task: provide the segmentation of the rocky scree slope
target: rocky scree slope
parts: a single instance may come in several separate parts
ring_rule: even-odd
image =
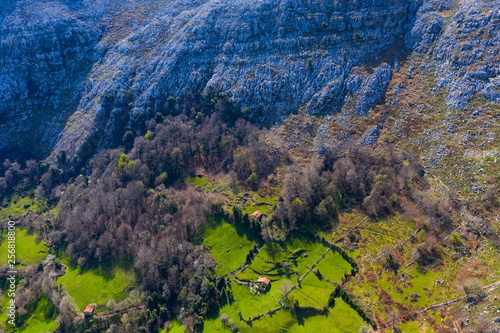
[[[500,1],[477,1],[463,0],[458,2],[452,1],[435,1],[426,2],[420,9],[417,15],[418,18],[407,39],[408,47],[414,50],[414,54],[424,56],[425,64],[422,69],[428,72],[433,72],[437,82],[434,93],[444,87],[449,91],[446,103],[449,108],[459,109],[469,104],[478,92],[487,99],[496,103],[500,102]]]

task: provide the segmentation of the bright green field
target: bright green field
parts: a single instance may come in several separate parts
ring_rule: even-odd
[[[238,280],[254,281],[261,275],[271,279],[270,290],[262,294],[253,292],[248,285],[239,285],[234,280],[231,284],[231,291],[236,301],[231,304],[225,304],[218,313],[225,314],[243,332],[313,332],[321,330],[325,332],[357,332],[363,321],[356,312],[340,300],[334,309],[329,309],[326,318],[323,311],[328,302],[329,295],[334,290],[334,286],[324,279],[319,279],[312,271],[305,277],[300,285],[297,284],[299,276],[294,272],[299,271],[301,277],[328,249],[313,238],[306,235],[296,233],[291,235],[285,242],[267,243],[253,260],[251,265],[236,276]],[[336,251],[329,251],[318,266],[322,275],[334,282],[340,281],[345,273],[350,272],[351,266]],[[278,301],[284,295],[280,287],[284,281],[288,281],[290,287],[297,285],[296,289],[290,293],[288,297],[292,304],[297,300],[299,304],[299,310],[295,313],[282,309],[271,316],[267,315],[257,320],[253,321],[251,326],[240,320],[238,310],[245,319],[249,319],[281,306]],[[219,318],[206,318],[204,332],[225,332],[226,328]],[[223,230],[218,225],[214,232]],[[238,263],[234,263],[234,268],[239,267]],[[288,275],[286,275],[286,265],[288,265]],[[223,236],[220,242],[227,240]],[[220,259],[215,258],[218,264]],[[244,260],[242,256],[240,263]]]
[[[330,293],[333,291],[334,287],[327,282],[323,280],[319,280],[313,273],[309,273],[302,281],[299,289],[305,294],[316,301],[318,303],[324,306],[327,306]]]
[[[253,260],[251,266],[251,268],[262,274],[273,269],[274,265],[274,264],[265,261],[259,256],[261,255],[257,255]]]
[[[286,332],[295,333],[323,332],[334,333],[357,333],[360,327],[364,323],[357,313],[339,298],[336,301],[335,307],[328,309],[326,316],[319,311],[311,309],[306,309],[300,310],[295,313],[288,310],[279,310],[271,316],[267,315],[257,320],[253,321],[251,326],[239,320],[238,309],[235,303],[231,304],[227,304],[220,309],[221,314],[226,314],[236,325],[242,333],[253,333],[257,332],[276,333]],[[204,333],[228,333],[232,331],[220,321],[219,317],[204,320]]]
[[[203,332],[206,333],[232,333],[232,330],[229,328],[224,324],[222,322],[219,318],[216,318],[212,319],[208,319],[204,320],[204,325]]]
[[[217,275],[223,275],[233,271],[242,265],[245,261],[247,255],[255,244],[254,237],[245,226],[240,224],[236,225],[230,224],[220,217],[216,217],[208,221],[202,233],[203,237],[203,244],[209,248],[217,264],[216,271]]]
[[[290,268],[291,271],[299,271],[301,275],[303,274],[326,252],[327,248],[313,238],[303,234],[294,233],[288,237],[285,242],[277,243],[267,243],[258,254],[266,261],[280,262],[287,261],[291,263]],[[344,260],[336,251],[329,251],[324,259],[319,263],[318,267],[321,273],[333,282],[339,282],[345,273],[350,272],[351,268],[350,264]],[[295,259],[291,259],[293,252],[297,250],[302,250],[306,251]],[[252,268],[258,270],[258,266],[251,265]]]
[[[46,259],[48,248],[43,243],[43,241],[39,241],[35,239],[35,231],[30,228],[20,226],[16,226],[16,261],[19,262],[23,265],[28,265],[42,262]],[[8,263],[8,243],[7,239],[8,235],[6,230],[0,232],[0,266]]]
[[[305,333],[310,332],[327,332],[335,333],[339,332],[346,333],[355,333],[359,332],[359,328],[365,323],[363,321],[355,311],[341,299],[337,297],[335,307],[330,309],[327,315],[318,315],[308,316],[312,314],[302,310],[298,315],[299,319],[294,321],[291,325],[288,326],[289,332]],[[291,317],[291,313],[283,311],[283,313]],[[278,313],[275,315],[283,315]]]
[[[285,241],[267,243],[253,259],[249,267],[240,272],[236,277],[240,281],[254,281],[260,276],[265,276],[271,280],[270,290],[262,294],[251,290],[251,285],[239,284],[232,280],[230,290],[236,300],[219,308],[219,313],[205,318],[203,332],[231,332],[230,328],[221,321],[219,315],[225,316],[242,332],[314,332],[318,331],[329,332],[358,332],[360,326],[364,323],[357,313],[340,299],[335,307],[323,312],[334,286],[324,279],[320,279],[311,271],[298,286],[298,279],[325,254],[328,248],[314,238],[300,233],[292,233]],[[252,234],[242,225],[235,225],[219,217],[209,220],[199,234],[199,241],[210,250],[217,264],[216,271],[217,275],[224,275],[237,269],[244,263],[248,253],[256,243]],[[345,274],[350,272],[352,267],[335,251],[328,251],[317,267],[322,275],[332,282],[339,282]],[[284,294],[280,287],[284,281],[288,281],[290,286],[297,285],[297,289],[290,293],[289,298],[292,302],[298,299],[300,308],[295,312],[282,309],[271,315],[266,315],[248,325],[240,319],[240,315],[247,320],[281,306],[279,301]],[[208,187],[208,183],[198,183],[193,179],[194,185]]]
[[[190,183],[191,184],[196,187],[200,186],[202,187],[206,184],[208,183],[210,186],[212,182],[210,182],[207,178],[201,177],[188,177],[187,179],[186,177],[186,182]]]
[[[36,304],[28,306],[28,313],[32,313],[23,325],[17,328],[17,332],[41,332],[52,331],[56,329],[57,325],[55,321],[58,315],[57,309],[51,300],[47,297],[46,293],[42,293]],[[5,316],[7,306],[10,298],[6,297],[3,297],[2,304],[2,313],[0,317],[0,327],[5,329],[7,317]],[[6,332],[10,332],[10,330],[6,330]]]
[[[263,274],[259,274],[255,272],[249,268],[246,268],[246,269],[239,273],[237,276],[238,279],[243,281],[247,280],[248,281],[255,281]]]
[[[7,220],[11,218],[15,218],[25,215],[29,209],[35,211],[40,211],[41,207],[40,203],[34,198],[27,196],[23,198],[17,195],[12,196],[7,207],[3,208],[0,208],[0,221]]]
[[[5,290],[3,290],[2,293],[3,296],[1,296],[2,302],[2,307],[0,317],[0,327],[5,328],[5,324],[7,320],[6,313],[6,307],[8,306],[10,298],[7,297],[5,293]]]
[[[271,287],[269,291],[263,294],[257,295],[252,292],[248,287],[243,286],[233,283],[231,289],[237,301],[236,300],[237,305],[241,312],[242,316],[246,319],[259,315],[272,309],[280,307],[278,301],[282,295],[278,288],[281,284],[281,280],[275,283],[271,283]]]
[[[315,308],[319,310],[323,307],[319,304],[313,299],[304,293],[300,288],[297,288],[291,292],[288,296],[289,301],[294,305],[297,301],[300,308]]]
[[[79,309],[84,309],[87,304],[96,303],[98,306],[96,310],[98,312],[105,306],[109,299],[113,299],[118,302],[129,296],[125,290],[129,287],[135,286],[135,274],[132,267],[124,268],[117,265],[112,265],[103,267],[87,269],[83,272],[77,267],[69,265],[65,259],[64,263],[67,267],[67,273],[57,280],[74,299]]]
[[[344,260],[340,254],[336,251],[329,251],[325,257],[319,263],[314,270],[319,270],[320,274],[325,277],[329,280],[333,282],[340,282],[345,274],[350,272],[352,267],[348,262]]]

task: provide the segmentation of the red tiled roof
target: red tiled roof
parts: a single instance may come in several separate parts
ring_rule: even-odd
[[[267,278],[263,277],[259,277],[257,281],[258,282],[264,282],[265,284],[269,284],[270,282],[271,281]]]
[[[258,218],[261,216],[262,216],[263,213],[259,211],[256,211],[251,215]]]
[[[91,305],[87,305],[87,306],[84,311],[85,312],[93,312],[95,309],[96,305],[94,304],[89,304]]]

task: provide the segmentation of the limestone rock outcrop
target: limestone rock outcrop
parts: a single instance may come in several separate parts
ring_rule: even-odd
[[[339,0],[333,1],[259,0],[231,1],[227,0],[63,1],[29,0],[0,5],[1,34],[3,42],[0,46],[0,125],[1,151],[34,140],[42,144],[43,153],[66,150],[70,157],[81,151],[92,151],[120,136],[125,125],[145,116],[150,117],[161,110],[168,97],[209,89],[228,93],[238,107],[247,108],[250,120],[265,125],[275,124],[292,112],[302,108],[313,114],[329,114],[340,112],[364,117],[375,105],[383,100],[393,72],[399,70],[399,63],[410,56],[425,57],[425,67],[410,68],[409,73],[423,70],[434,76],[439,84],[436,89],[447,88],[447,105],[452,108],[461,108],[479,94],[492,101],[499,102],[499,0],[450,1],[424,0]]]

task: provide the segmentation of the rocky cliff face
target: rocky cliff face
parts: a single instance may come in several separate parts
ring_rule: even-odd
[[[107,49],[123,36],[130,32],[130,29],[142,19],[143,11],[137,10],[138,21],[116,22],[117,29],[110,28],[111,24],[117,20],[115,13],[136,10],[126,1],[116,3],[106,0],[96,1],[3,1],[0,6],[0,157],[22,154],[39,158],[48,154],[57,141],[59,133],[63,130],[69,116],[75,112],[82,97],[84,85],[92,68],[102,60]]]
[[[15,146],[17,150],[35,151],[37,146],[46,148],[40,151],[45,153],[55,144],[58,132],[62,129],[69,115],[74,111],[81,96],[80,84],[84,81],[95,57],[93,49],[102,34],[100,30],[92,26],[91,22],[80,19],[57,3],[17,3],[11,2],[0,7],[2,22],[0,29],[1,42],[0,46],[0,149],[7,149]]]
[[[131,122],[142,114],[151,116],[162,107],[168,97],[212,88],[230,93],[236,105],[250,108],[250,119],[263,124],[273,124],[301,108],[313,114],[339,112],[351,116],[364,116],[384,97],[394,72],[399,70],[399,64],[409,57],[425,58],[423,67],[408,70],[425,70],[435,76],[440,87],[448,90],[447,106],[457,109],[470,102],[476,93],[498,103],[498,48],[499,44],[498,9],[499,1],[376,0],[302,1],[289,0],[239,1],[220,0],[132,1],[105,0],[96,2],[50,2],[53,10],[47,11],[47,2],[25,1],[1,7],[3,45],[0,53],[3,64],[1,94],[3,148],[19,143],[27,123],[43,123],[33,131],[49,150],[56,141],[54,152],[65,150],[71,154],[105,144],[122,126],[124,117]],[[20,23],[26,13],[33,16],[31,28]],[[55,133],[72,113],[57,141]]]

